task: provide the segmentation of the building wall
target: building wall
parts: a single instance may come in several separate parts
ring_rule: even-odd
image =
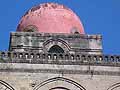
[[[99,35],[89,35],[73,34],[75,35],[69,34],[70,35],[64,34],[49,34],[30,32],[32,33],[22,32],[14,32],[16,33],[11,33],[10,40],[10,44],[9,51],[7,52],[0,52],[0,90],[119,90],[120,88],[120,56],[118,55],[103,55],[102,52],[102,41],[101,43],[102,37]],[[53,53],[49,52],[51,48],[56,45],[59,46],[64,52],[65,53],[60,52],[60,53],[53,52]]]
[[[120,67],[106,66],[102,66],[84,65],[66,65],[48,64],[34,64],[16,63],[0,63],[0,71],[1,69],[0,76],[0,80],[4,81],[11,86],[16,90],[120,90]],[[55,89],[55,87],[59,88],[60,89]],[[9,90],[13,90],[11,89],[6,89]],[[4,90],[3,88],[2,90]],[[54,89],[51,89],[52,88]],[[66,88],[68,89],[65,89]]]
[[[102,36],[100,35],[92,35],[76,34],[55,34],[45,33],[25,32],[12,32],[10,38],[11,36],[10,42],[10,46],[9,50],[11,51],[22,52],[41,52],[48,53],[49,50],[52,46],[57,45],[61,47],[64,51],[66,53],[74,53],[91,54],[102,54]]]

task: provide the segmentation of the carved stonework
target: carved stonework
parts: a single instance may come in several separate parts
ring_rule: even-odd
[[[100,35],[89,35],[73,34],[59,34],[55,33],[57,34],[42,33],[30,32],[31,33],[27,32],[14,32],[16,33],[11,33],[10,46],[10,51],[25,52],[42,52],[47,53],[52,46],[57,45],[61,47],[64,51],[64,53],[73,53],[90,54],[102,54],[102,48],[101,41],[102,39]]]

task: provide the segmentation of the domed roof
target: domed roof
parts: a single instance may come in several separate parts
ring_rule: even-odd
[[[45,4],[41,4],[32,8],[27,12],[26,13],[22,18],[17,28],[17,31],[33,31],[47,33],[72,33],[79,32],[80,34],[84,34],[84,29],[82,24],[80,20],[76,14],[71,10],[62,5],[61,5],[54,3],[43,3]]]

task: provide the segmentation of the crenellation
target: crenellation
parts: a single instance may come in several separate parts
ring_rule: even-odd
[[[54,64],[58,63],[56,64],[70,64],[70,63],[74,65],[75,63],[75,65],[84,64],[99,65],[105,65],[120,66],[120,56],[118,55],[97,55],[81,54],[78,53],[74,54],[68,54],[70,53],[66,54],[68,53],[63,54],[61,53],[62,54],[58,53],[60,54],[56,53],[34,53],[30,52],[32,53],[28,52],[0,52],[0,58],[3,62],[8,63],[6,62],[19,63],[35,63],[39,64],[43,63]]]

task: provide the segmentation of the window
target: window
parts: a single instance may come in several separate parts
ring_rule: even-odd
[[[79,30],[75,27],[74,26],[71,30],[71,33],[74,34],[79,34]]]
[[[51,90],[70,90],[70,89],[63,87],[56,87],[54,88],[49,89]]]
[[[51,53],[64,53],[64,51],[60,46],[56,45],[55,45],[51,47],[48,52]]]
[[[22,31],[27,32],[36,32],[37,31],[37,27],[33,25],[30,25],[28,26]]]

